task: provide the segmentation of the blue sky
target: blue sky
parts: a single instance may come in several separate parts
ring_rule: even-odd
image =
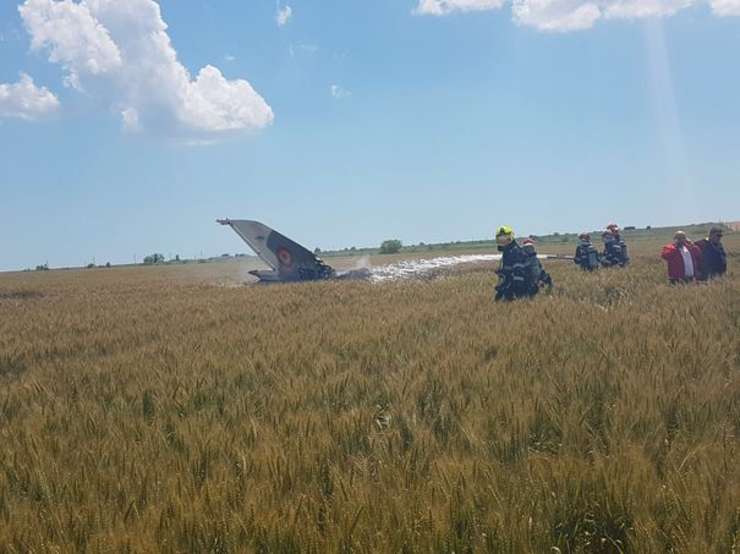
[[[523,234],[597,229],[612,221],[639,226],[740,219],[740,0],[476,0],[270,1],[190,1],[154,0],[5,1],[0,4],[0,269],[32,267],[47,260],[52,266],[129,262],[153,252],[190,257],[248,250],[234,234],[214,223],[217,217],[258,219],[309,246],[323,249],[375,245],[391,237],[410,243],[486,238],[503,222]]]

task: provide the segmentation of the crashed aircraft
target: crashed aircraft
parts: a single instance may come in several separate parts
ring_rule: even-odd
[[[370,280],[377,282],[416,277],[437,269],[465,263],[497,261],[501,259],[501,254],[494,254],[442,257],[419,260],[407,260],[375,268],[372,271],[366,268],[338,272],[306,248],[260,222],[248,220],[219,219],[218,223],[230,227],[244,240],[263,262],[273,269],[267,270],[253,270],[248,272],[258,278],[261,283],[300,282],[336,279],[343,280]],[[539,254],[538,258],[542,260],[572,260],[571,256]]]
[[[272,268],[271,270],[253,270],[248,272],[256,277],[263,283],[280,282],[298,282],[337,279],[344,280],[355,279],[368,279],[371,272],[367,269],[353,270],[340,272],[328,265],[311,251],[260,222],[248,220],[219,219],[218,223],[229,226],[244,240],[263,262]]]

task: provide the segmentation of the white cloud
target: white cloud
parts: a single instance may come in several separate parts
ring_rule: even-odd
[[[108,30],[95,19],[84,4],[76,4],[70,1],[58,2],[47,0],[28,0],[18,8],[32,39],[30,47],[34,50],[49,48],[49,62],[60,63],[69,71],[70,82],[77,83],[79,74],[84,73],[95,75],[107,73],[122,64],[120,51],[111,38]]]
[[[711,6],[715,14],[721,16],[740,16],[740,0],[711,0]]]
[[[60,104],[58,98],[45,87],[37,87],[31,77],[25,73],[21,73],[19,82],[12,84],[0,84],[0,117],[15,117],[27,120],[34,120],[49,114],[57,110]]]
[[[592,2],[583,2],[579,0],[514,0],[512,8],[514,20],[518,23],[534,27],[544,31],[572,31],[590,28],[601,15],[599,7]]]
[[[262,128],[270,124],[273,118],[272,111],[246,80],[226,80],[218,68],[208,65],[201,69],[195,81],[190,82],[186,90],[181,118],[193,128],[198,128],[208,131],[220,131],[239,130],[247,127]]]
[[[679,11],[690,7],[696,0],[613,0],[608,2],[604,2],[604,17],[631,19],[649,17],[663,17],[673,15]]]
[[[123,126],[126,131],[135,132],[141,130],[139,119],[138,111],[134,108],[127,108],[121,112]]]
[[[330,87],[330,92],[332,96],[336,99],[343,99],[351,96],[351,91],[347,90],[336,84],[332,84]]]
[[[227,80],[218,68],[209,65],[201,69],[195,79],[179,61],[166,31],[167,27],[161,16],[159,5],[154,0],[80,0],[26,0],[19,10],[32,40],[32,49],[48,49],[50,62],[62,64],[67,73],[67,82],[108,103],[112,109],[121,114],[124,129],[202,136],[229,131],[262,129],[273,121],[273,111],[246,80]]]
[[[419,0],[415,13],[423,15],[445,15],[456,11],[463,12],[491,10],[501,8],[504,4],[506,0]]]
[[[278,13],[277,11],[276,19],[278,26],[282,27],[288,22],[292,15],[292,8],[286,5],[286,6],[282,8],[278,8]]]
[[[636,19],[652,17],[667,17],[693,6],[710,5],[714,14],[721,16],[740,15],[740,0],[512,0],[512,13],[514,21],[519,24],[534,27],[539,30],[565,32],[591,28],[599,19]],[[415,13],[431,15],[444,15],[457,11],[489,10],[501,8],[506,0],[419,0]]]

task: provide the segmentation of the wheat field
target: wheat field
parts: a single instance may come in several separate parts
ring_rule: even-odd
[[[493,304],[491,266],[466,267],[432,279],[383,284],[333,282],[265,287],[215,286],[205,267],[131,268],[0,274],[0,552],[214,552],[296,553],[649,552],[740,552],[740,256],[730,256],[731,275],[708,286],[669,287],[654,244],[635,251],[631,268],[584,274],[565,261],[549,264],[557,289],[532,301]],[[740,251],[740,238],[735,233],[724,240],[729,251]]]

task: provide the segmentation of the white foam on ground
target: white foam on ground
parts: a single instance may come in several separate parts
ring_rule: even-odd
[[[500,255],[494,254],[482,254],[478,255],[468,255],[441,257],[426,259],[405,260],[392,264],[370,268],[371,282],[381,282],[418,277],[437,269],[468,263],[496,261],[500,259]]]

